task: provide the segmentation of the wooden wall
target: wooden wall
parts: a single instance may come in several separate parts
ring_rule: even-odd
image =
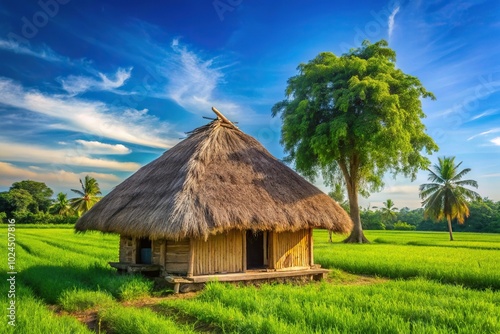
[[[166,241],[164,240],[153,240],[152,243],[152,258],[151,263],[153,264],[157,264],[162,266],[165,267],[165,257],[166,253],[165,251],[166,245]]]
[[[182,239],[184,240],[176,241],[166,240],[165,251],[165,270],[167,273],[180,274],[187,274],[189,265],[190,243],[189,239]]]
[[[198,275],[222,273],[228,273],[243,272],[243,261],[247,261],[244,258],[244,242],[245,234],[241,231],[233,230],[228,232],[211,236],[205,241],[200,239],[196,240],[192,240],[192,247],[194,263],[193,264],[193,275]]]
[[[310,229],[305,229],[294,232],[271,233],[271,243],[270,248],[271,254],[269,263],[269,267],[275,269],[281,269],[295,267],[306,267],[311,265],[311,254],[309,246],[311,242],[309,237]]]
[[[119,262],[124,263],[136,263],[136,242],[135,238],[121,235],[120,238],[119,258]]]

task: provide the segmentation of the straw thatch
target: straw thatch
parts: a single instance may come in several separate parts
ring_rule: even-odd
[[[143,167],[119,185],[79,219],[75,227],[77,231],[93,230],[154,239],[206,238],[210,235],[231,229],[254,230],[294,231],[306,228],[324,228],[346,233],[351,227],[351,220],[344,210],[334,201],[291,169],[272,156],[263,146],[252,137],[243,133],[223,116],[218,113],[218,119],[191,132],[189,136],[155,160]]]

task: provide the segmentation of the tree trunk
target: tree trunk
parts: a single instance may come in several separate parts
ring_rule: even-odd
[[[358,195],[357,186],[347,186],[349,200],[350,210],[350,216],[353,222],[353,229],[349,237],[342,242],[346,243],[369,243],[369,242],[364,235],[362,228],[360,217],[360,211],[358,201]]]
[[[450,237],[450,241],[451,241],[455,240],[453,238],[452,227],[451,223],[451,219],[449,216],[447,217],[448,227]]]

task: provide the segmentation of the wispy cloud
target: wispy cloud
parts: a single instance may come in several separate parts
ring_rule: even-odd
[[[472,136],[467,139],[468,141],[474,139],[474,138],[490,134],[495,133],[496,133],[500,132],[500,128],[495,128],[488,130]]]
[[[121,144],[115,144],[115,145],[103,143],[98,141],[75,140],[75,142],[79,144],[86,150],[91,154],[119,155],[128,154],[132,151],[125,146]]]
[[[74,148],[67,148],[59,149],[51,147],[51,148],[29,144],[25,144],[13,142],[3,138],[0,147],[0,159],[4,161],[17,162],[26,162],[34,164],[47,164],[61,166],[67,165],[72,166],[78,166],[99,168],[120,171],[135,171],[140,168],[140,164],[133,162],[124,162],[100,158],[94,158],[82,151]]]
[[[84,178],[86,174],[93,177],[99,182],[101,189],[106,188],[110,188],[120,182],[120,178],[113,174],[103,173],[98,173],[90,171],[86,171],[78,173],[73,172],[62,169],[55,169],[49,170],[41,168],[34,168],[31,166],[27,168],[23,168],[10,163],[0,161],[0,174],[3,176],[0,179],[0,187],[9,187],[14,182],[27,179],[44,182],[50,187],[56,187],[60,190],[74,188],[78,186],[78,180]]]
[[[31,56],[42,59],[48,61],[57,61],[55,62],[64,61],[68,61],[68,58],[62,56],[58,54],[48,47],[44,46],[40,48],[34,48],[26,45],[22,45],[16,42],[3,39],[0,39],[0,49],[6,50],[18,54],[22,54]]]
[[[497,138],[493,138],[491,141],[492,143],[498,146],[500,146],[500,137],[495,137]]]
[[[171,125],[148,113],[148,109],[140,110],[131,109],[119,110],[113,106],[108,105],[102,102],[85,100],[69,96],[51,95],[34,90],[28,90],[8,79],[0,77],[0,103],[32,111],[52,118],[54,123],[50,126],[54,129],[61,129],[90,134],[104,138],[108,138],[123,142],[158,148],[170,148],[178,142],[179,133],[173,130]]]
[[[400,8],[400,6],[398,6],[394,8],[390,15],[388,19],[388,38],[390,39],[392,35],[395,25],[395,17],[398,12],[399,12]]]
[[[173,100],[188,111],[195,113],[207,113],[213,105],[217,106],[219,109],[229,116],[234,116],[240,113],[243,108],[236,103],[223,98],[216,97],[216,90],[219,84],[223,83],[224,77],[222,70],[224,66],[216,67],[217,58],[204,59],[186,47],[180,45],[179,39],[174,39],[171,44],[172,49],[174,52],[162,66],[161,70],[168,80],[168,84],[166,88],[167,97]]]
[[[98,73],[96,78],[85,76],[79,76],[71,75],[60,80],[63,88],[67,92],[74,95],[89,91],[103,90],[104,91],[112,91],[124,85],[127,80],[131,77],[132,68],[122,69],[124,68],[119,68],[116,73],[112,76],[99,72]]]
[[[484,117],[496,114],[500,109],[488,109],[486,111],[474,116],[469,120],[472,121],[482,118],[483,117]]]

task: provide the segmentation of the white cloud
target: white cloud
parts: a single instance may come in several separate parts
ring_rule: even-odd
[[[88,91],[102,90],[107,91],[112,91],[124,85],[127,80],[131,77],[132,68],[124,69],[120,67],[112,77],[99,72],[98,75],[99,79],[85,76],[79,76],[71,75],[66,78],[60,80],[62,84],[63,89],[69,93],[74,95]]]
[[[0,39],[0,49],[1,49],[13,52],[17,54],[22,54],[31,56],[42,59],[48,61],[68,61],[67,58],[57,54],[50,48],[45,46],[39,49],[32,48],[28,46],[20,44],[16,42],[3,39]]]
[[[125,146],[121,144],[115,144],[115,145],[103,143],[102,142],[94,141],[76,140],[75,142],[79,144],[86,150],[87,150],[89,154],[104,154],[108,155],[113,154],[128,154],[132,151]]]
[[[388,19],[388,34],[389,40],[391,37],[394,29],[395,23],[395,17],[398,12],[399,12],[400,8],[399,6],[398,6],[394,8],[390,15]]]
[[[499,146],[500,146],[500,137],[497,137],[493,139],[492,138],[491,142],[496,145]]]
[[[119,141],[157,148],[170,148],[178,142],[179,133],[173,130],[170,124],[161,121],[156,117],[148,114],[148,109],[140,110],[129,109],[124,111],[117,111],[102,102],[85,100],[73,97],[46,94],[33,90],[29,91],[9,79],[0,77],[0,103],[32,111],[53,118],[51,129],[60,129],[90,134],[100,137],[113,139]]]
[[[205,114],[210,111],[212,106],[215,106],[227,116],[231,118],[233,116],[240,115],[244,108],[233,102],[226,99],[222,99],[216,96],[216,90],[219,84],[223,82],[224,75],[222,71],[222,67],[215,67],[216,58],[205,60],[194,52],[189,50],[185,47],[180,47],[178,39],[174,39],[171,44],[174,53],[162,64],[160,70],[168,80],[168,84],[166,88],[167,97],[173,100],[189,112]]]
[[[497,133],[500,132],[500,128],[495,128],[488,130],[472,136],[467,139],[468,141],[474,139],[474,138],[486,135],[493,133]]]
[[[67,148],[61,149],[47,148],[34,145],[22,144],[11,142],[7,140],[3,140],[0,144],[0,159],[5,161],[26,162],[36,164],[50,164],[56,166],[62,166],[66,165],[90,167],[108,169],[119,171],[135,171],[140,168],[140,164],[133,162],[122,162],[113,160],[93,158],[83,154],[80,150]]]
[[[472,117],[471,120],[471,121],[476,120],[483,117],[492,115],[497,113],[500,109],[488,109],[488,110]]]

